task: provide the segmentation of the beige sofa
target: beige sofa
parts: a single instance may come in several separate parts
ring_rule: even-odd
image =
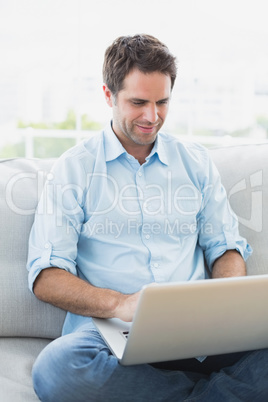
[[[31,376],[31,369],[34,361],[39,352],[54,338],[60,336],[62,324],[65,316],[65,312],[37,300],[28,290],[26,265],[28,236],[33,219],[34,210],[47,173],[51,166],[53,160],[21,159],[0,160],[0,223],[1,227],[0,252],[1,265],[0,270],[0,402],[29,402],[38,400],[32,387]],[[211,150],[211,155],[219,169],[233,208],[239,218],[241,234],[247,237],[254,250],[254,254],[248,261],[248,271],[249,275],[268,273],[268,144],[225,147]]]

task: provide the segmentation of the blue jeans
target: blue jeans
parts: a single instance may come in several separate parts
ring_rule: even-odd
[[[268,349],[258,351],[243,353],[235,363],[210,374],[206,373],[190,371],[181,371],[176,369],[168,370],[150,365],[148,364],[123,367],[111,353],[96,330],[92,329],[64,336],[52,342],[41,352],[33,367],[33,379],[35,391],[42,402],[80,402],[84,401],[105,402],[144,402],[171,401],[234,402],[268,402]]]

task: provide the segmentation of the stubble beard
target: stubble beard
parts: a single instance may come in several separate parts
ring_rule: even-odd
[[[137,145],[149,145],[154,143],[157,137],[159,131],[163,124],[162,125],[160,121],[157,125],[155,124],[150,124],[142,122],[132,122],[131,124],[127,124],[123,122],[120,122],[120,126],[121,130],[125,138],[130,140]],[[151,133],[143,133],[139,130],[138,126],[150,127],[154,127],[156,126],[155,130]]]

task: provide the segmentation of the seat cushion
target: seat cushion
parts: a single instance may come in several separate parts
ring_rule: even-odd
[[[32,381],[31,373],[33,364],[41,350],[51,341],[47,339],[29,338],[0,338],[0,401],[5,402],[35,402],[39,400],[34,391]]]

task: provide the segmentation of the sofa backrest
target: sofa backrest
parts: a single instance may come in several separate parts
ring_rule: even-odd
[[[28,247],[28,239],[34,216],[34,212],[46,174],[49,170],[54,160],[30,160],[20,158],[0,161],[0,277],[0,336],[19,336],[49,338],[54,338],[60,335],[63,322],[66,312],[40,301],[28,290],[26,263]]]
[[[253,250],[253,254],[247,261],[248,274],[268,274],[268,143],[253,145],[243,145],[227,147],[221,147],[211,150],[211,155],[220,172],[232,208],[238,217],[240,232],[242,236],[246,237]]]
[[[43,160],[19,158],[18,159],[0,160],[0,299],[0,336],[24,336],[50,338],[52,339],[60,335],[62,326],[65,316],[65,312],[40,301],[35,298],[28,289],[26,265],[29,232],[33,221],[34,213],[47,173],[51,167],[53,160],[43,159]],[[234,212],[238,215],[241,234],[246,237],[253,248],[254,252],[248,261],[248,271],[249,275],[268,273],[268,144],[261,145],[249,145],[217,148],[210,151],[213,158],[219,170]]]

